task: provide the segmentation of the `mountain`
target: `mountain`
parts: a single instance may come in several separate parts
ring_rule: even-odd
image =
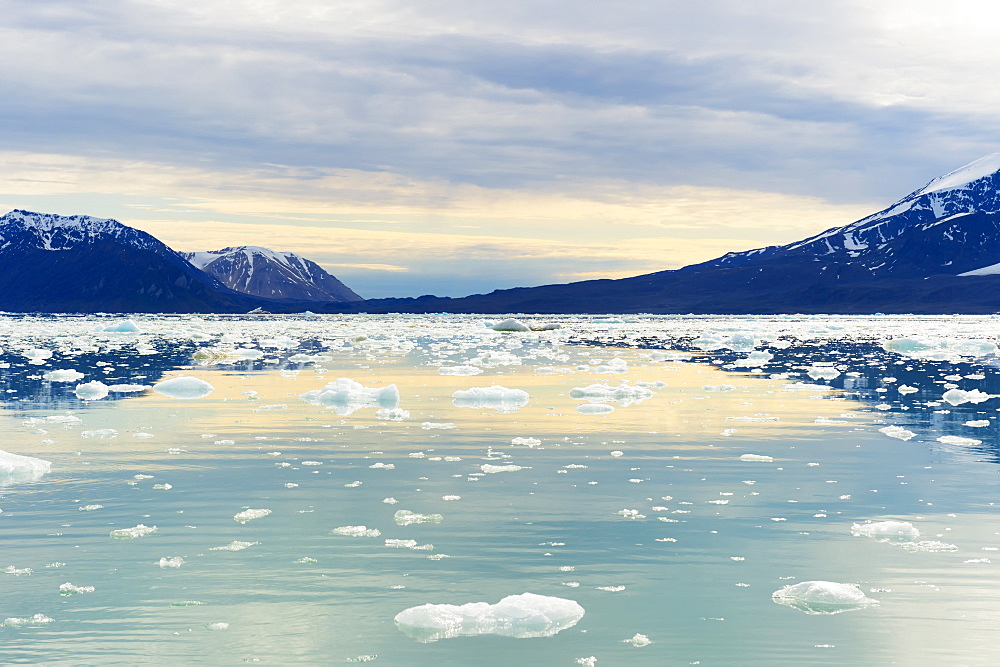
[[[707,262],[620,280],[600,280],[504,290],[457,299],[433,298],[365,303],[367,311],[523,312],[776,313],[861,313],[886,312],[945,313],[1000,313],[1000,154],[991,154],[932,181],[887,208],[848,225],[831,229],[792,244],[731,253]]]
[[[193,267],[184,258],[151,235],[113,220],[82,216],[63,216],[15,210],[0,217],[0,310],[15,312],[244,312],[261,305],[261,301],[227,288],[215,278]]]
[[[194,266],[213,276],[229,288],[240,292],[272,299],[291,299],[324,302],[355,302],[363,299],[315,263],[290,252],[278,252],[255,246],[228,247],[217,251],[179,253]]]

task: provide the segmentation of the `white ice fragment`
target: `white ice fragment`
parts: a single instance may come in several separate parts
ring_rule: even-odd
[[[114,333],[138,333],[142,331],[133,320],[130,319],[108,325],[95,327],[93,331],[95,332]]]
[[[530,448],[534,448],[539,446],[541,444],[541,440],[531,437],[515,437],[511,440],[511,444],[514,445],[526,446]]]
[[[77,385],[74,390],[75,395],[82,400],[88,401],[99,400],[105,398],[109,392],[108,386],[99,381],[95,380]]]
[[[987,427],[991,424],[989,420],[971,420],[963,423],[964,426],[976,428],[982,428]]]
[[[204,380],[191,376],[180,376],[154,384],[152,390],[169,398],[188,400],[199,399],[209,395],[214,391],[214,387]]]
[[[377,469],[390,470],[395,469],[395,465],[390,463],[389,464],[382,462],[378,462],[369,466],[370,469]]]
[[[32,616],[23,618],[13,617],[7,617],[2,624],[3,626],[10,627],[20,627],[42,625],[53,622],[55,620],[41,613],[37,613]]]
[[[51,462],[36,458],[15,454],[0,450],[0,487],[11,484],[37,481],[51,469]]]
[[[440,514],[421,514],[412,512],[408,510],[399,510],[394,513],[394,520],[397,525],[402,526],[407,526],[412,524],[433,523],[441,523],[444,517]]]
[[[71,583],[67,582],[59,585],[59,591],[60,595],[67,596],[77,594],[95,592],[95,586],[77,586]]]
[[[953,406],[971,402],[977,404],[994,397],[977,389],[966,391],[955,388],[947,390],[941,398]]]
[[[797,584],[786,586],[772,594],[772,601],[798,609],[808,614],[835,614],[859,609],[878,604],[877,600],[866,597],[862,590],[857,585],[825,581],[806,581]]]
[[[637,633],[632,637],[623,641],[623,643],[626,643],[638,648],[647,646],[653,642],[647,636],[642,634]]]
[[[226,622],[217,622],[213,623],[206,624],[206,628],[210,630],[225,630],[229,628],[230,624]]]
[[[368,388],[350,378],[341,378],[329,383],[319,390],[313,390],[300,395],[300,399],[311,404],[335,409],[337,414],[343,416],[349,415],[358,409],[370,407],[391,408],[397,408],[400,398],[399,392],[395,384],[379,388]]]
[[[892,425],[877,429],[886,436],[902,440],[907,441],[916,436],[916,433],[899,426]]]
[[[272,513],[272,510],[268,509],[246,509],[234,515],[233,519],[243,524],[255,519],[266,517]]]
[[[259,542],[234,541],[227,545],[216,547],[208,549],[214,551],[233,551],[231,552],[241,551],[251,546],[258,545]]]
[[[410,637],[422,642],[431,642],[441,639],[461,636],[496,635],[519,638],[547,637],[574,626],[585,615],[585,610],[575,601],[554,597],[526,593],[506,597],[492,605],[485,602],[475,602],[462,605],[438,604],[427,604],[407,609],[397,614],[394,620],[398,628]]]
[[[526,332],[532,330],[528,326],[519,320],[512,318],[508,318],[492,326],[491,329],[495,331],[516,332]]]
[[[381,408],[376,411],[375,415],[376,419],[384,421],[402,421],[410,418],[410,411],[398,408]]]
[[[335,528],[331,531],[333,534],[351,537],[377,537],[381,535],[381,531],[373,528],[371,529],[363,525],[357,526],[343,526]]]
[[[124,384],[119,384],[107,385],[107,387],[110,392],[121,393],[136,393],[150,388],[150,385],[132,384]]]
[[[959,550],[956,545],[934,540],[923,540],[912,542],[904,542],[899,545],[906,551],[915,552],[953,552]]]
[[[509,472],[523,470],[522,466],[512,464],[504,465],[482,464],[480,468],[483,473],[490,473]]]
[[[158,530],[157,526],[146,526],[143,524],[139,524],[132,528],[112,530],[110,533],[110,537],[123,540],[130,539],[134,539],[154,533]]]
[[[571,398],[588,400],[593,403],[614,402],[624,407],[643,401],[653,396],[654,392],[647,387],[641,386],[631,386],[624,383],[614,387],[604,383],[597,383],[584,387],[573,388],[570,392]]]
[[[939,436],[936,441],[946,444],[958,446],[975,446],[981,444],[983,440],[958,436]]]
[[[920,535],[919,530],[908,522],[890,520],[877,522],[856,523],[852,524],[851,531],[853,535],[873,538],[881,542],[903,542],[916,540]]]
[[[112,429],[98,429],[81,431],[80,435],[85,438],[110,439],[117,437],[118,433],[117,429]]]
[[[453,423],[443,423],[427,422],[423,422],[420,427],[424,430],[453,430],[458,427]]]
[[[598,403],[589,403],[576,406],[575,411],[581,414],[592,415],[599,415],[608,414],[614,411],[615,407],[611,405]]]
[[[773,462],[774,458],[770,456],[766,455],[762,455],[756,454],[748,453],[742,455],[739,457],[741,461],[754,462]]]
[[[75,382],[83,378],[86,374],[78,372],[74,369],[61,369],[47,372],[43,375],[43,379],[52,382]]]
[[[178,568],[182,566],[185,561],[182,557],[178,556],[173,557],[163,557],[159,560],[158,564],[160,568]]]
[[[736,389],[735,385],[725,384],[720,384],[718,385],[705,385],[702,387],[702,391],[711,393],[720,392],[718,393],[735,391]]]
[[[903,384],[897,388],[898,393],[902,395],[906,395],[918,392],[920,390],[916,387]]]
[[[98,504],[89,504],[84,506],[78,507],[79,511],[92,511],[101,509],[105,506]]]
[[[522,390],[509,388],[498,385],[487,387],[473,387],[467,390],[458,390],[453,393],[453,402],[456,407],[473,408],[484,408],[495,409],[502,412],[512,412],[526,405],[530,398],[527,392]]]
[[[457,365],[459,366],[443,367],[438,367],[438,373],[443,376],[472,376],[482,374],[484,370],[480,367],[469,365]]]

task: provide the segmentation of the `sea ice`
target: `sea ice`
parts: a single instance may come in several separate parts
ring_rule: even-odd
[[[432,642],[440,639],[461,636],[496,635],[519,638],[547,637],[574,626],[585,615],[585,610],[575,601],[554,597],[526,593],[505,597],[494,605],[484,602],[475,602],[462,605],[438,604],[427,604],[407,609],[397,614],[394,620],[398,628],[410,637],[422,642]]]
[[[83,378],[86,375],[74,369],[61,369],[47,372],[43,375],[43,379],[52,382],[75,382]]]
[[[421,514],[412,512],[408,510],[399,510],[394,513],[394,520],[397,525],[402,526],[407,526],[412,524],[433,523],[441,523],[444,517],[440,514]]]
[[[976,404],[989,400],[993,396],[976,389],[965,391],[955,388],[947,390],[942,396],[942,399],[953,406],[955,406],[970,402]]]
[[[129,539],[134,539],[148,535],[157,532],[157,526],[146,526],[143,524],[139,524],[132,528],[112,530],[110,533],[111,538],[124,540]]]
[[[874,538],[881,542],[906,542],[916,540],[920,535],[919,530],[908,522],[890,520],[877,522],[856,523],[852,524],[851,531],[854,536],[861,536]]]
[[[453,423],[443,423],[427,422],[423,422],[420,427],[424,430],[453,430],[458,427]]]
[[[94,592],[96,587],[92,586],[77,586],[67,582],[59,585],[59,591],[60,595],[67,596],[76,594]]]
[[[958,446],[974,446],[982,444],[982,440],[958,436],[939,436],[936,441],[946,444]]]
[[[329,383],[319,390],[313,390],[300,395],[300,399],[311,404],[335,409],[337,414],[343,416],[349,415],[359,409],[368,407],[397,408],[400,398],[399,392],[395,384],[379,388],[368,388],[350,378],[340,378]]]
[[[267,509],[246,509],[232,516],[234,520],[244,524],[252,520],[265,517],[271,514],[273,510]]]
[[[0,450],[0,486],[17,483],[37,481],[51,469],[51,462],[36,458],[15,454]]]
[[[410,412],[400,408],[381,408],[376,411],[375,415],[376,419],[384,421],[403,421],[410,418]]]
[[[899,426],[891,425],[877,429],[886,436],[902,440],[906,442],[917,435],[913,432]]]
[[[216,547],[208,549],[214,551],[241,551],[251,546],[261,544],[258,542],[234,541],[227,545]]]
[[[742,455],[739,457],[741,461],[756,462],[773,462],[774,458],[770,456],[766,455],[762,455],[756,454],[748,453]]]
[[[481,374],[484,370],[481,367],[469,365],[458,365],[460,366],[440,367],[438,369],[438,373],[443,376],[472,376]]]
[[[138,333],[142,331],[133,320],[129,319],[109,325],[95,327],[93,331],[98,333],[102,332],[109,333]]]
[[[612,412],[615,410],[614,406],[597,403],[588,403],[576,406],[575,410],[580,414],[597,415],[607,414]]]
[[[526,405],[530,398],[527,392],[522,390],[509,388],[498,385],[487,387],[473,387],[467,390],[458,390],[453,393],[453,402],[456,407],[473,408],[487,408],[505,412],[512,412]]]
[[[158,564],[160,568],[178,568],[182,566],[185,561],[183,557],[178,556],[169,558],[163,557],[159,560]]]
[[[357,526],[343,526],[335,528],[331,531],[333,534],[351,537],[377,537],[381,535],[381,531],[375,528],[370,529],[363,525]]]
[[[209,395],[214,391],[214,387],[204,380],[191,376],[180,376],[154,384],[152,390],[169,398],[188,400],[199,399]]]
[[[571,397],[577,399],[584,399],[596,403],[615,402],[624,407],[643,401],[653,396],[654,392],[646,387],[623,384],[613,387],[605,383],[597,383],[584,387],[575,387],[570,392]]]
[[[483,473],[493,473],[517,471],[522,470],[522,466],[512,464],[504,465],[482,464],[480,467]]]
[[[528,326],[519,320],[512,318],[508,318],[492,326],[491,329],[495,331],[514,332],[526,332],[532,330]]]
[[[89,382],[77,385],[74,391],[75,395],[82,400],[89,401],[104,399],[109,393],[109,387],[100,381],[95,380]]]
[[[24,618],[12,617],[5,618],[4,622],[1,625],[8,627],[21,627],[39,625],[50,623],[55,620],[40,613],[37,613],[32,616]]]
[[[835,614],[864,608],[868,606],[880,604],[877,600],[866,597],[861,589],[853,584],[824,581],[806,581],[797,584],[786,586],[772,594],[772,601],[798,609],[808,614]]]

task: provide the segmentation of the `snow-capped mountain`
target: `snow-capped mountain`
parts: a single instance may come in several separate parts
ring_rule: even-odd
[[[866,272],[872,276],[919,277],[934,275],[983,275],[982,269],[1000,262],[1000,153],[994,153],[938,178],[887,208],[843,227],[834,228],[795,243],[729,254],[715,260],[690,267],[760,265],[783,258],[808,257],[827,265],[848,264],[853,272]]]
[[[64,216],[15,210],[0,217],[0,310],[27,312],[140,312],[144,311],[183,312],[241,312],[259,305],[256,301],[227,288],[216,279],[192,267],[184,258],[151,235],[113,220],[84,216]]]
[[[1000,153],[989,155],[933,180],[887,208],[843,227],[833,228],[795,243],[727,254],[717,259],[677,269],[617,280],[600,280],[508,290],[456,299],[425,299],[419,303],[386,305],[396,310],[468,312],[537,312],[766,313],[862,313],[867,312],[980,313],[1000,312]]]
[[[217,251],[181,253],[192,265],[215,277],[228,287],[240,292],[273,299],[293,299],[326,302],[351,302],[363,299],[315,263],[290,252],[278,252],[256,246],[227,247]]]

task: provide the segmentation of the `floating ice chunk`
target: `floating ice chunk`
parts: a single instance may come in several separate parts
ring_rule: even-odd
[[[898,393],[902,395],[906,395],[919,392],[918,388],[913,386],[909,386],[904,384],[905,385],[900,385],[897,389]]]
[[[440,514],[420,514],[405,510],[399,510],[394,513],[394,520],[397,525],[402,526],[407,526],[412,524],[433,523],[441,523],[444,517]]]
[[[728,392],[735,391],[736,387],[732,385],[728,384],[722,384],[718,385],[705,385],[702,387],[702,391],[709,392]]]
[[[288,360],[293,363],[319,363],[331,361],[333,358],[327,355],[311,355],[303,353],[299,353],[289,357]]]
[[[964,426],[976,428],[982,428],[987,427],[991,424],[989,420],[971,420],[963,423]]]
[[[971,402],[977,404],[994,397],[977,389],[966,391],[955,388],[947,390],[941,398],[953,406]]]
[[[28,360],[28,364],[39,365],[43,365],[53,354],[51,350],[38,348],[34,348],[25,351],[23,354]]]
[[[152,387],[153,391],[169,398],[188,400],[199,399],[209,395],[214,391],[214,387],[204,380],[191,376],[180,376],[157,383]]]
[[[386,421],[402,421],[410,418],[410,412],[400,408],[381,408],[376,411],[375,415],[376,419]]]
[[[808,614],[835,614],[860,609],[880,603],[876,600],[866,597],[862,590],[854,584],[840,583],[825,581],[807,581],[787,586],[772,593],[772,601],[798,609]]]
[[[230,624],[226,622],[217,622],[213,623],[206,624],[206,628],[210,630],[225,630],[229,628]]]
[[[937,438],[937,441],[946,444],[958,446],[974,446],[982,444],[982,440],[958,436],[942,436]]]
[[[106,385],[110,392],[121,393],[136,393],[150,388],[150,385],[132,384],[128,384],[125,383],[121,384]]]
[[[271,514],[272,510],[264,508],[266,509],[246,509],[234,515],[233,519],[243,524],[247,523],[249,521],[265,517]]]
[[[613,387],[605,383],[597,383],[584,387],[575,387],[570,392],[570,397],[577,399],[584,399],[594,403],[615,402],[624,407],[643,401],[653,396],[654,392],[646,387],[623,384]]]
[[[858,523],[852,524],[851,531],[853,535],[873,538],[881,542],[903,542],[912,541],[920,537],[920,533],[918,529],[908,522],[890,520],[889,521]]]
[[[647,646],[653,642],[647,636],[642,634],[637,633],[632,637],[622,641],[635,647],[643,647]]]
[[[541,444],[541,440],[531,437],[514,437],[511,441],[511,445],[522,445],[531,448],[537,447]]]
[[[453,430],[458,427],[453,423],[445,423],[423,422],[420,427],[424,430]]]
[[[331,531],[333,534],[351,537],[377,537],[381,535],[381,531],[375,528],[370,529],[363,525],[357,526],[343,526],[335,528]]]
[[[94,327],[94,332],[117,333],[138,333],[142,331],[133,320],[130,319],[119,322],[103,326]]]
[[[922,540],[924,541],[904,542],[899,545],[906,551],[915,552],[953,552],[959,550],[956,545],[933,540]]]
[[[611,405],[596,403],[590,403],[586,404],[577,405],[575,409],[579,414],[596,415],[601,415],[610,413],[614,411],[615,407]]]
[[[823,366],[815,365],[807,369],[807,375],[814,380],[823,379],[831,380],[840,376],[841,372],[837,369],[831,366]]]
[[[532,330],[528,326],[519,320],[513,318],[509,318],[493,325],[491,329],[495,331],[516,332],[526,332]]]
[[[460,366],[442,367],[438,367],[438,374],[445,376],[471,376],[478,375],[484,372],[482,368],[470,365],[458,365]]]
[[[774,458],[770,456],[766,455],[762,455],[756,454],[748,453],[742,455],[739,457],[741,461],[754,462],[773,462]]]
[[[748,355],[745,359],[735,361],[733,365],[737,367],[760,367],[765,365],[773,359],[773,354],[769,352],[755,350]]]
[[[626,361],[620,358],[615,358],[604,364],[600,364],[593,367],[593,372],[603,374],[620,373],[624,373],[628,372],[628,365]]]
[[[462,605],[438,604],[427,604],[407,609],[397,614],[394,620],[401,631],[420,642],[431,642],[441,639],[463,636],[496,635],[519,638],[547,637],[574,626],[585,615],[585,610],[575,601],[554,597],[525,593],[506,597],[492,605],[485,602],[475,602]]]
[[[891,425],[877,429],[886,436],[902,440],[907,441],[916,436],[916,433],[899,426]]]
[[[783,385],[782,390],[787,392],[798,391],[829,391],[833,390],[833,387],[826,385],[820,385],[800,382],[796,382]]]
[[[84,506],[78,507],[79,511],[92,511],[101,509],[105,506],[98,504],[89,504]]]
[[[80,435],[85,438],[110,439],[117,437],[118,433],[117,429],[112,429],[98,429],[81,431]]]
[[[528,325],[532,331],[549,331],[561,329],[562,325],[558,323],[546,323],[530,322]]]
[[[163,557],[159,560],[158,564],[160,568],[178,568],[182,566],[185,561],[183,557],[178,556],[169,558]]]
[[[15,454],[0,450],[0,486],[5,486],[11,484],[37,481],[51,469],[51,462],[32,457]]]
[[[511,464],[505,465],[482,464],[480,467],[483,473],[494,473],[514,471],[518,471],[524,468],[521,466]]]
[[[367,388],[355,381],[348,378],[339,378],[319,390],[313,390],[300,395],[300,399],[311,404],[335,409],[337,414],[343,416],[349,415],[359,409],[368,407],[397,408],[400,398],[399,392],[395,383],[381,388]]]
[[[75,382],[83,378],[86,375],[74,369],[61,369],[47,372],[43,375],[43,379],[52,382]]]
[[[100,381],[95,380],[89,382],[77,385],[74,391],[75,395],[82,400],[89,401],[104,399],[109,393],[109,387]]]
[[[60,595],[67,596],[77,594],[95,592],[95,586],[77,586],[67,582],[59,585],[59,591]]]
[[[209,550],[216,551],[241,551],[251,546],[254,546],[260,544],[259,542],[234,541],[229,544],[222,546],[210,548]]]
[[[55,620],[41,613],[37,613],[32,616],[24,618],[13,617],[9,617],[5,619],[2,625],[8,627],[21,627],[42,625],[53,622]]]
[[[371,469],[379,469],[390,470],[395,469],[395,465],[390,463],[389,464],[382,462],[378,462],[368,467]]]
[[[132,528],[112,530],[110,533],[110,537],[123,540],[128,539],[134,539],[154,533],[158,530],[157,526],[146,526],[143,524],[139,524]]]
[[[467,390],[459,390],[453,393],[453,403],[456,407],[471,408],[481,408],[495,409],[502,412],[513,412],[526,405],[529,401],[529,394],[523,390],[504,387],[499,385],[495,385],[488,387],[473,387]]]

